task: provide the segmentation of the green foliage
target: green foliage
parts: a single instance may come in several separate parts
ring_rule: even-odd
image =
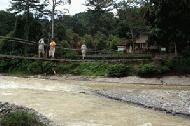
[[[3,73],[7,72],[9,68],[9,62],[5,61],[0,61],[0,72]]]
[[[0,121],[0,125],[3,126],[45,126],[45,125],[41,123],[36,120],[34,115],[23,112],[13,112],[15,113],[10,113],[2,117],[2,119]]]
[[[61,43],[61,47],[66,48],[71,48],[71,46],[68,41],[64,40],[62,40]]]
[[[182,52],[182,56],[186,57],[190,57],[190,47],[186,47]]]
[[[56,66],[54,63],[46,61],[44,62],[38,61],[34,61],[36,62],[33,62],[29,64],[28,63],[27,71],[31,74],[53,74],[54,70],[53,72],[55,66]]]
[[[158,70],[156,66],[152,64],[142,64],[144,65],[140,65],[137,72],[138,75],[143,77],[147,77],[156,76],[158,74]]]
[[[129,75],[131,71],[131,68],[130,67],[123,64],[117,64],[110,66],[110,68],[109,68],[107,73],[109,77],[124,77]]]
[[[7,10],[12,11],[18,14],[19,13],[25,12],[27,7],[29,8],[27,9],[31,9],[35,10],[35,14],[33,10],[32,14],[33,12],[36,16],[41,17],[42,17],[43,11],[46,5],[47,4],[42,4],[39,2],[35,0],[27,0],[29,1],[22,0],[18,0],[16,1],[12,1],[11,3],[11,7]]]
[[[150,77],[159,76],[167,73],[170,72],[170,68],[166,65],[159,64],[153,63],[151,64],[143,64],[139,65],[138,69],[137,70],[137,75],[141,76],[142,77]]]
[[[87,47],[93,49],[91,48],[95,48],[95,46],[93,42],[93,37],[91,35],[85,34],[83,38]]]
[[[13,53],[13,51],[16,47],[16,44],[12,42],[11,42],[6,38],[2,38],[4,39],[0,39],[0,53],[5,54],[9,53]],[[14,32],[13,31],[9,33],[5,36],[8,37],[14,37]]]
[[[94,76],[103,76],[105,75],[107,70],[109,66],[108,64],[98,63],[81,63],[77,68],[73,70],[73,74],[79,75]]]
[[[190,57],[177,57],[175,58],[169,59],[167,62],[169,68],[175,72],[180,73],[189,74],[190,72]]]
[[[190,38],[188,32],[189,34],[190,30],[188,27],[190,24],[190,1],[186,0],[150,0],[149,4],[147,4],[146,11],[147,9],[145,16],[147,17],[147,21],[150,23],[152,31],[151,38],[150,38],[152,42],[153,42],[157,41],[159,45],[162,45],[166,47],[170,47],[171,46],[170,43],[174,43],[175,42],[177,46],[177,50],[181,52],[186,46]]]
[[[97,32],[95,35],[94,40],[95,49],[96,49],[100,50],[105,49],[106,45],[106,41],[104,40],[106,40],[106,36],[102,33],[101,32]]]
[[[70,59],[80,59],[81,57],[78,52],[74,51],[66,51],[64,55],[65,58]]]
[[[61,74],[72,74],[74,69],[75,69],[80,65],[78,64],[57,64],[55,68],[56,73]]]
[[[97,62],[93,63],[67,63],[69,64],[63,63],[56,63],[48,61],[39,61],[15,59],[13,60],[0,60],[0,73],[5,73],[26,75],[49,74],[49,75],[54,74],[55,71],[58,74],[71,74],[75,75],[96,76],[100,76],[119,77],[123,77],[131,75],[137,75],[143,77],[152,77],[165,75],[170,74],[174,73],[173,72],[181,74],[189,74],[190,72],[190,58],[188,57],[177,57],[175,58],[167,59],[160,62],[154,62],[150,64],[132,65],[131,66],[124,64],[113,64]]]
[[[110,35],[107,41],[107,45],[108,49],[112,49],[116,50],[117,48],[117,44],[118,46],[121,42],[121,39],[120,38],[116,36]]]
[[[15,15],[5,11],[0,11],[0,18],[1,16],[0,21],[0,36],[4,36],[8,34],[9,32],[14,30],[15,22],[14,23],[15,19]]]

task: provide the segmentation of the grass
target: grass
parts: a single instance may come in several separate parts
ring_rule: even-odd
[[[0,121],[0,125],[3,126],[47,126],[42,123],[37,121],[34,115],[23,112],[13,112],[1,117]]]

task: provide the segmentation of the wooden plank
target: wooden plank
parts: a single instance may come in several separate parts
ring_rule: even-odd
[[[38,60],[49,61],[60,62],[64,63],[69,62],[67,63],[72,62],[76,62],[76,63],[80,62],[78,63],[83,62],[97,62],[112,63],[128,63],[137,62],[139,63],[150,62],[153,60],[147,59],[114,59],[102,60],[98,60],[94,59],[90,60],[86,59],[88,60],[80,60],[64,59],[53,59],[47,58],[31,57],[16,56],[14,55],[6,55],[0,54],[0,59],[19,59],[34,60]]]

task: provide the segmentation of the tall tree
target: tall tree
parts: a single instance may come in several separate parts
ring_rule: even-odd
[[[11,4],[11,8],[8,9],[8,10],[13,12],[17,14],[21,13],[25,13],[27,15],[26,18],[25,34],[25,39],[28,40],[29,38],[29,34],[30,26],[29,17],[30,13],[34,13],[35,12],[39,14],[41,14],[42,13],[45,6],[45,4],[41,4],[39,0],[12,0]]]
[[[109,11],[113,9],[114,0],[86,0],[86,6],[90,7],[88,8],[89,10],[104,11]]]
[[[134,47],[134,43],[136,38],[141,34],[147,33],[149,31],[149,27],[148,26],[145,22],[145,17],[144,19],[143,13],[142,11],[144,6],[146,2],[147,1],[141,0],[134,0],[132,1],[122,1],[117,4],[117,9],[119,20],[119,33],[121,37],[125,37],[129,39],[130,38],[133,43],[133,49]]]
[[[114,2],[114,0],[86,0],[86,3],[85,4],[88,8],[88,14],[92,29],[91,32],[91,34],[95,35],[98,31],[100,31],[104,33],[105,33],[105,30],[101,28],[104,28],[104,26],[103,26],[105,23],[107,19],[107,17],[113,17],[113,14],[110,13],[111,10],[113,10]]]
[[[46,0],[46,2],[50,4],[52,8],[51,13],[52,26],[51,30],[52,29],[51,39],[52,38],[54,38],[54,30],[55,20],[54,22],[55,16],[55,10],[57,6],[68,4],[71,4],[71,0]]]
[[[190,39],[189,32],[190,34],[190,28],[189,30],[190,24],[190,1],[188,0],[150,0],[149,7],[149,8],[146,15],[147,17],[147,19],[150,23],[152,27],[152,40],[156,41],[161,45],[163,45],[167,47],[170,47],[170,44],[173,43],[176,54],[177,54],[177,51],[180,51],[184,49],[187,44],[187,43]]]
[[[15,19],[15,15],[5,11],[0,11],[0,18],[1,16],[0,21],[0,36],[4,36],[10,32],[11,30],[12,32],[15,26],[15,22],[14,22],[16,18]]]

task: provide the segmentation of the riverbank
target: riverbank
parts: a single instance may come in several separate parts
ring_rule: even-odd
[[[190,126],[190,119],[178,116],[172,116],[163,112],[156,111],[149,109],[145,109],[142,107],[135,105],[126,104],[125,102],[121,102],[103,97],[94,92],[102,89],[123,89],[128,90],[132,89],[134,90],[136,86],[144,91],[144,87],[152,87],[152,85],[146,85],[146,86],[130,84],[103,83],[99,82],[87,81],[63,80],[65,81],[59,80],[41,79],[32,77],[30,78],[26,78],[6,76],[0,76],[0,101],[12,103],[19,105],[26,106],[32,108],[46,116],[57,124],[61,126],[96,126],[126,126],[126,124],[129,126],[143,126],[147,124],[151,124],[154,126],[179,126],[181,125],[186,126]],[[158,87],[160,85],[153,85],[154,87]]]
[[[69,76],[52,76],[46,77],[38,76],[38,78],[42,78],[54,80],[64,80],[89,81],[96,82],[96,85],[100,85],[103,83],[108,85],[111,84],[116,86],[112,88],[100,88],[95,90],[94,92],[99,95],[102,96],[116,100],[127,102],[142,106],[146,108],[149,108],[157,110],[164,111],[167,113],[171,113],[173,115],[179,114],[180,115],[190,116],[190,89],[185,87],[190,86],[190,77],[188,76],[167,76],[159,78],[142,78],[134,76],[127,77],[121,78],[115,78],[95,77],[73,76],[67,75]],[[117,85],[133,85],[133,84],[137,86],[139,85],[139,87],[144,85],[144,87],[150,85],[153,87],[149,88],[141,88],[143,89],[137,88],[138,89],[117,88],[116,89]],[[175,87],[184,87],[186,88],[176,88],[172,88]]]
[[[31,77],[47,79],[56,80],[68,80],[85,81],[90,81],[108,83],[113,83],[118,84],[116,83],[125,84],[136,84],[153,85],[169,85],[186,86],[190,86],[190,75],[184,76],[166,76],[158,78],[143,78],[135,76],[132,76],[120,78],[110,78],[106,77],[88,76],[79,76],[65,75],[47,76],[43,76],[37,75],[39,76],[29,76]]]
[[[65,81],[65,80],[70,81],[76,81],[78,85],[86,86],[91,91],[98,95],[117,100],[126,102],[131,103],[142,106],[146,108],[149,108],[162,111],[173,114],[174,115],[178,114],[188,116],[190,116],[190,77],[188,76],[167,76],[159,78],[142,78],[134,76],[127,77],[121,78],[115,78],[97,77],[79,76],[65,75],[47,76],[43,76],[40,75],[36,76],[31,76],[26,78],[34,78],[54,80]],[[99,88],[94,88],[94,87],[98,87]]]
[[[16,104],[11,104],[7,102],[0,102],[0,117],[4,116],[10,113],[18,112],[22,112],[34,115],[36,120],[41,123],[47,126],[56,126],[54,122],[50,120],[46,117],[33,109],[22,106],[14,105]]]
[[[146,108],[150,108],[156,110],[165,111],[166,113],[170,113],[173,115],[177,115],[177,114],[181,115],[190,116],[190,91],[186,91],[168,90],[135,90],[137,89],[131,90],[121,90],[115,89],[111,90],[107,90],[103,89],[105,90],[97,90],[96,93],[102,96],[116,100],[118,100],[134,104],[142,106]]]

